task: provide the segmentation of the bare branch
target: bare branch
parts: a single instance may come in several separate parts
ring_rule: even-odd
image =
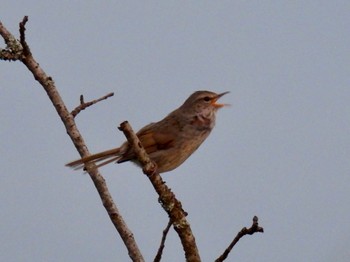
[[[242,228],[242,229],[236,236],[228,247],[224,252],[219,258],[214,261],[217,262],[221,262],[225,260],[232,249],[240,239],[244,236],[248,234],[251,235],[257,232],[263,233],[264,231],[264,229],[258,225],[258,217],[256,216],[253,217],[253,222],[252,226],[248,229],[246,227]]]
[[[157,170],[156,164],[150,159],[138,138],[127,121],[121,123],[119,128],[125,135],[128,141],[133,147],[139,161],[143,167],[143,172],[146,174],[159,196],[159,201],[162,205],[163,209],[167,212],[175,230],[178,234],[185,252],[186,261],[190,262],[201,261],[194,237],[190,225],[186,219],[187,214],[182,208],[181,202],[177,200],[174,194],[162,179]]]
[[[19,46],[23,47],[27,51],[14,50],[10,50],[10,52],[17,54],[22,62],[23,62],[32,73],[34,77],[42,86],[46,92],[66,128],[66,130],[76,148],[82,157],[89,156],[90,154],[84,141],[77,127],[73,116],[69,113],[56,87],[52,78],[46,74],[33,57],[27,44],[25,38],[25,25],[28,19],[26,16],[20,25],[21,43]],[[110,194],[104,178],[102,177],[94,164],[87,165],[87,170],[98,192],[102,202],[112,222],[119,233],[126,247],[127,247],[130,258],[134,261],[143,262],[144,260],[140,251],[138,248],[132,233],[127,226],[122,217]],[[7,45],[12,44],[14,37],[0,22],[0,33],[3,37]]]
[[[20,40],[21,46],[22,44],[24,56],[32,56],[30,49],[27,43],[26,44],[25,34],[25,30],[26,30],[25,26],[28,21],[28,16],[25,16],[22,21],[22,22],[19,23]]]
[[[6,29],[4,25],[0,22],[0,34],[3,38],[5,42],[6,46],[6,48],[4,49],[0,49],[0,58],[1,60],[10,61],[14,61],[19,60],[22,58],[23,54],[23,48],[19,41]]]
[[[73,117],[76,117],[81,111],[86,109],[86,108],[91,106],[103,100],[105,100],[114,95],[114,93],[112,92],[100,98],[89,102],[85,102],[84,99],[83,95],[80,96],[80,105],[75,108],[71,113]]]
[[[165,241],[170,228],[172,224],[172,222],[170,218],[166,228],[163,231],[162,239],[159,247],[158,251],[154,260],[154,262],[160,262],[161,260],[163,250],[165,246]]]

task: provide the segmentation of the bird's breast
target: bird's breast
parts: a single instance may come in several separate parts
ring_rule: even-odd
[[[192,127],[201,131],[204,130],[210,130],[214,127],[215,123],[215,118],[213,117],[204,117],[203,115],[197,114],[199,115],[196,115],[191,119],[190,124]]]

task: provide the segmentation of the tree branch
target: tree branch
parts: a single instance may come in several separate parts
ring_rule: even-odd
[[[22,22],[19,23],[20,41],[21,44],[23,48],[23,52],[24,56],[32,56],[30,49],[26,41],[25,34],[25,30],[26,30],[25,26],[28,21],[28,16],[25,16],[22,21]]]
[[[0,58],[1,60],[10,61],[14,61],[19,60],[22,58],[23,54],[23,48],[19,41],[10,33],[0,21],[0,34],[3,38],[5,42],[6,46],[6,48],[4,49],[0,49]]]
[[[160,245],[155,258],[154,261],[155,262],[160,262],[161,260],[162,255],[164,247],[165,247],[165,241],[170,228],[172,224],[172,222],[170,218],[166,228],[163,231],[163,233]]]
[[[138,138],[127,121],[121,123],[119,128],[125,135],[130,145],[132,145],[136,155],[143,168],[143,172],[146,174],[159,196],[159,201],[171,220],[175,230],[178,234],[182,244],[185,253],[186,261],[195,262],[201,261],[193,234],[189,224],[186,219],[187,213],[182,208],[181,201],[177,200],[173,192],[166,185],[157,171],[156,164],[150,159]]]
[[[217,262],[221,262],[225,260],[232,249],[240,239],[244,236],[248,234],[251,235],[257,232],[259,232],[263,233],[264,231],[264,229],[258,225],[258,217],[256,216],[253,217],[253,222],[252,226],[248,229],[246,227],[242,228],[242,229],[236,236],[228,247],[224,252],[219,258],[214,261]]]
[[[32,73],[34,77],[42,86],[46,92],[62,121],[70,138],[81,156],[84,157],[90,155],[86,145],[75,123],[73,115],[68,111],[53,81],[52,77],[48,76],[35,60],[32,55],[25,39],[25,25],[28,19],[29,18],[25,17],[20,25],[21,43],[16,40],[11,33],[7,31],[5,27],[0,22],[0,33],[3,37],[7,46],[7,53],[16,55],[17,59],[12,55],[12,59],[22,61]],[[129,255],[132,260],[143,262],[144,260],[140,251],[136,243],[132,233],[127,226],[115,204],[110,194],[104,178],[102,177],[94,164],[87,165],[87,170],[100,196],[102,202],[111,220],[125,244],[128,250]]]
[[[74,118],[83,110],[87,109],[86,108],[91,106],[103,100],[105,100],[114,95],[114,93],[112,92],[100,98],[89,102],[85,102],[84,99],[83,95],[80,96],[80,105],[75,108],[71,113]]]

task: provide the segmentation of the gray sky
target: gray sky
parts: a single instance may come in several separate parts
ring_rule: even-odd
[[[104,1],[56,1],[7,1],[1,5],[0,19],[11,32],[18,34],[18,22],[28,14],[27,40],[35,57],[47,73],[52,76],[67,106],[72,109],[78,104],[81,93],[88,101],[114,91],[114,97],[82,112],[77,118],[77,123],[92,153],[117,146],[126,139],[116,126],[128,119],[135,130],[150,122],[159,120],[182,103],[194,90],[232,91],[222,100],[233,105],[219,112],[216,128],[196,153],[179,168],[162,176],[183,204],[194,232],[203,261],[212,261],[219,256],[242,227],[251,225],[252,216],[257,215],[266,233],[246,237],[239,242],[227,261],[348,261],[350,236],[350,160],[350,90],[349,86],[350,66],[350,1],[143,1],[119,1],[111,5]],[[47,96],[25,67],[19,62],[0,62],[0,162],[3,170],[0,179],[0,261],[128,261],[127,251],[113,227],[88,176],[67,169],[64,164],[78,156]],[[135,237],[147,261],[152,261],[168,218],[157,202],[157,197],[150,184],[137,167],[129,163],[101,168],[116,202]],[[184,261],[184,255],[177,236],[172,230],[167,240],[163,261]]]

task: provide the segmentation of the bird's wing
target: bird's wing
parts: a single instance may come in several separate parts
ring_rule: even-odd
[[[173,132],[169,132],[167,130],[163,133],[160,129],[156,130],[153,128],[153,124],[149,124],[138,132],[137,135],[142,145],[148,154],[150,155],[154,152],[161,150],[165,150],[170,148],[174,146],[174,142],[176,137]],[[130,146],[128,149],[118,161],[119,163],[131,160],[135,158],[134,150]]]

